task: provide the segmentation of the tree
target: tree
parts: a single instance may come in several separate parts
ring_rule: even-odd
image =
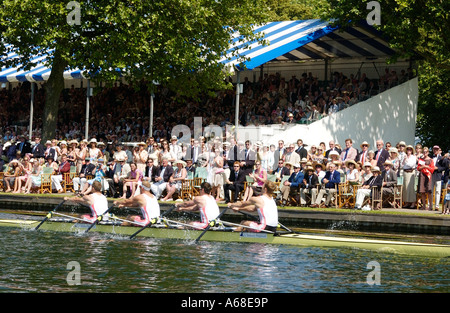
[[[380,0],[380,25],[373,25],[376,29],[380,30],[388,40],[391,46],[397,53],[391,60],[401,57],[415,59],[418,66],[419,91],[418,114],[416,134],[425,145],[439,144],[446,150],[450,149],[450,143],[445,128],[450,110],[450,95],[448,87],[450,80],[450,39],[446,32],[450,29],[450,2],[443,0]],[[321,8],[323,18],[343,27],[358,24],[361,20],[365,21],[369,13],[373,12],[373,7],[367,5],[369,1],[331,0]]]
[[[354,25],[361,21],[372,20],[371,16],[375,9],[372,3],[379,3],[379,25],[373,25],[387,37],[391,46],[399,53],[395,56],[408,58],[418,55],[433,65],[450,69],[450,39],[446,32],[450,27],[450,17],[448,13],[450,9],[450,2],[443,0],[391,0],[369,1],[337,0],[330,0],[327,4],[322,6],[321,13],[322,18],[329,20],[334,24],[343,27]]]
[[[3,66],[15,66],[22,64],[23,69],[30,69],[34,64],[31,57],[50,53],[45,62],[53,70],[45,86],[46,90],[43,131],[43,140],[53,138],[57,127],[58,106],[59,98],[64,86],[63,73],[65,69],[84,68],[84,75],[91,79],[111,82],[123,76],[130,82],[142,80],[171,84],[179,77],[185,77],[188,72],[193,74],[191,78],[195,83],[187,84],[185,91],[199,91],[207,87],[213,88],[224,85],[225,74],[218,62],[228,49],[234,33],[239,30],[242,40],[259,39],[251,32],[252,24],[258,24],[266,19],[265,1],[245,0],[173,0],[156,1],[152,0],[136,1],[103,0],[99,1],[51,1],[29,0],[15,1],[3,0],[0,15],[0,53],[11,52],[11,48],[6,48],[4,42],[11,44],[20,57],[4,61]],[[177,88],[183,88],[184,84],[177,84]]]

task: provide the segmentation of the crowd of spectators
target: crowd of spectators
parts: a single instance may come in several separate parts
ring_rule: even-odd
[[[41,144],[42,110],[45,99],[45,88],[40,88],[36,91],[32,142],[27,140],[29,116],[30,84],[24,83],[10,90],[0,89],[0,128],[1,142],[0,153],[4,176],[4,189],[8,192],[32,192],[40,183],[38,177],[44,167],[52,166],[56,179],[53,186],[57,192],[62,192],[60,175],[74,167],[76,171],[75,193],[89,193],[90,184],[97,179],[106,182],[104,189],[112,197],[126,197],[135,194],[137,183],[146,179],[152,182],[152,191],[161,200],[171,200],[189,174],[202,167],[207,169],[207,179],[212,185],[216,200],[230,201],[229,191],[235,191],[235,196],[243,190],[243,178],[250,175],[256,184],[244,192],[244,199],[258,193],[268,175],[275,175],[280,182],[283,175],[306,174],[313,169],[319,179],[332,166],[345,175],[350,165],[348,161],[353,160],[358,171],[359,183],[363,183],[364,172],[368,166],[384,171],[385,161],[389,162],[398,177],[412,172],[421,178],[412,192],[409,178],[405,180],[404,204],[414,208],[416,188],[424,195],[432,191],[423,184],[427,177],[433,190],[440,190],[448,181],[448,154],[443,155],[439,147],[433,147],[434,166],[430,172],[440,172],[434,176],[422,174],[425,162],[429,172],[428,149],[408,147],[403,143],[381,145],[385,151],[382,163],[378,158],[382,151],[370,151],[368,143],[362,143],[359,149],[353,147],[352,139],[346,140],[346,147],[341,147],[330,140],[327,148],[324,142],[306,148],[301,139],[295,143],[280,142],[278,147],[262,142],[239,142],[229,133],[223,138],[192,138],[190,144],[180,145],[178,135],[170,133],[174,126],[181,123],[193,129],[195,116],[201,116],[205,125],[213,124],[223,126],[233,124],[235,103],[234,90],[218,91],[214,97],[205,95],[194,99],[181,96],[159,85],[154,102],[154,126],[149,137],[149,118],[150,94],[143,84],[134,86],[118,83],[110,88],[100,88],[90,100],[89,138],[84,138],[86,89],[73,87],[65,90],[61,96],[56,137]],[[256,82],[243,81],[239,120],[242,125],[262,125],[278,123],[308,123],[339,111],[411,78],[413,73],[409,70],[399,73],[387,70],[378,80],[370,80],[363,74],[357,78],[336,72],[329,83],[320,82],[309,73],[287,79],[278,74],[264,75]],[[280,202],[289,194],[289,188],[284,188]],[[406,155],[409,150],[414,151],[414,162]],[[242,180],[240,187],[230,180]],[[238,179],[236,169],[245,173]],[[305,183],[301,181],[293,186],[298,187]],[[431,204],[425,208],[432,209]]]
[[[412,77],[412,73],[409,69],[400,73],[386,69],[386,73],[377,79],[370,79],[363,73],[357,77],[336,72],[328,82],[320,81],[310,73],[304,73],[299,77],[286,78],[279,74],[265,74],[255,82],[250,82],[246,77],[243,83],[243,93],[240,98],[240,108],[239,121],[241,125],[263,125],[279,123],[310,123],[323,117],[344,109],[405,81]],[[94,95],[90,97],[89,128],[89,136],[105,142],[135,142],[144,141],[149,134],[150,94],[144,82],[136,85],[117,83],[113,87],[96,88]],[[153,136],[158,143],[163,139],[170,139],[172,127],[180,123],[192,127],[195,115],[202,117],[205,125],[213,124],[223,126],[228,123],[234,124],[235,110],[235,93],[233,89],[216,92],[215,96],[201,95],[195,98],[184,97],[159,85],[154,100],[154,114]],[[30,83],[25,82],[11,89],[4,88],[0,90],[0,132],[3,142],[15,140],[17,135],[28,133],[30,110]],[[64,90],[61,96],[56,134],[55,139],[68,141],[74,139],[80,141],[84,139],[86,116],[86,88],[76,88],[72,87]],[[41,87],[36,90],[34,98],[33,132],[39,135],[42,129],[42,120],[46,89]]]

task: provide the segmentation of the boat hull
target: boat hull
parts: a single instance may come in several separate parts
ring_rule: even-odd
[[[283,245],[292,245],[306,247],[320,247],[343,248],[343,247],[378,251],[382,252],[409,255],[418,255],[432,257],[450,257],[450,245],[445,245],[409,242],[367,239],[300,234],[294,233],[275,235],[268,233],[238,232],[215,230],[209,230],[201,238],[202,241],[237,242],[246,243],[257,243]],[[202,232],[201,230],[189,230],[160,227],[149,227],[140,232],[138,236],[143,237],[192,241],[198,238]],[[50,231],[83,233],[91,224],[47,221],[38,229]],[[94,232],[130,236],[140,229],[140,227],[130,226],[122,226],[107,224],[97,224],[89,232]],[[33,229],[38,225],[40,221],[18,220],[0,220],[0,226]]]

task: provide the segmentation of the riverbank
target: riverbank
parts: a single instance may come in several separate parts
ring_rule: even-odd
[[[289,227],[307,227],[325,229],[376,232],[396,233],[442,235],[450,235],[450,216],[441,214],[437,211],[429,211],[402,209],[389,209],[385,208],[377,211],[365,211],[345,209],[325,208],[320,208],[284,207],[279,209],[279,221]],[[44,214],[51,210],[63,200],[64,194],[47,194],[43,195],[31,194],[20,194],[0,193],[0,209],[19,213],[24,211],[36,214]],[[242,215],[229,210],[222,219],[242,219]],[[161,210],[164,211],[172,207],[175,202],[160,202]],[[74,205],[65,205],[60,210],[74,210]],[[115,199],[109,198],[109,206]],[[219,204],[220,208],[226,208],[225,204]]]

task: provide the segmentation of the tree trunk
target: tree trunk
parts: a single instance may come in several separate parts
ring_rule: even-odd
[[[55,50],[51,73],[49,78],[45,86],[46,96],[45,101],[43,121],[42,138],[44,142],[47,140],[51,140],[55,138],[57,126],[58,118],[59,105],[59,101],[61,93],[64,88],[64,78],[63,74],[65,69],[68,63],[62,58],[57,47]]]

